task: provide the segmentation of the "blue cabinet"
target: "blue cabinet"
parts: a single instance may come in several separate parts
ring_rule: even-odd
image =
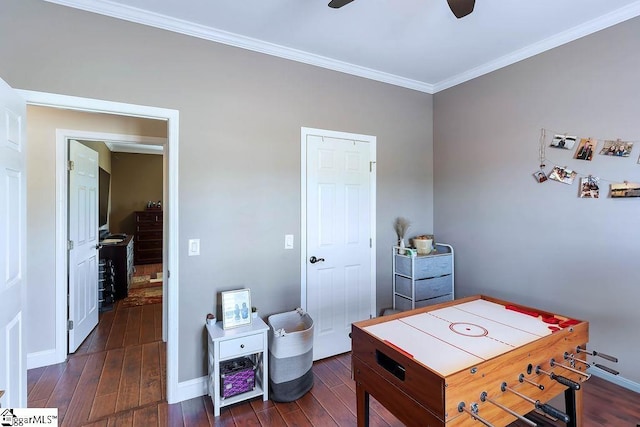
[[[401,311],[413,309],[446,301],[454,300],[454,252],[451,245],[436,242],[436,251],[426,255],[411,255],[401,254],[402,249],[398,247],[393,247],[393,308]]]

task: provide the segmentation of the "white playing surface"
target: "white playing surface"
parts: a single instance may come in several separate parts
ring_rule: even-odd
[[[408,353],[416,360],[444,376],[472,367],[481,362],[499,355],[548,335],[552,333],[547,324],[538,318],[507,309],[503,305],[479,299],[469,302],[370,326],[363,329],[382,340],[386,341]]]

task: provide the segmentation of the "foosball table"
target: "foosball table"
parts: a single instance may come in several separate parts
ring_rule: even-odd
[[[505,426],[517,420],[533,427],[537,423],[523,416],[535,409],[543,415],[563,421],[571,427],[580,427],[582,423],[582,383],[588,379],[586,354],[597,355],[586,350],[589,332],[588,322],[515,304],[484,296],[476,296],[355,323],[352,327],[352,368],[356,386],[358,426],[368,426],[370,394],[406,425],[427,427],[462,426]],[[563,411],[546,403],[563,392],[566,404]],[[598,354],[611,360],[616,358]]]

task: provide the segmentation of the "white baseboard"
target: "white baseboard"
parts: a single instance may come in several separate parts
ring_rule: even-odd
[[[27,355],[27,369],[32,369],[47,366],[64,362],[67,359],[58,360],[57,353],[55,349],[44,350],[44,351],[29,353]]]
[[[178,383],[177,394],[175,403],[209,394],[208,393],[207,388],[208,385],[207,380],[207,376],[202,377]]]
[[[625,378],[618,375],[613,375],[605,371],[598,369],[589,369],[588,372],[595,376],[606,380],[620,386],[633,391],[640,394],[640,384]]]

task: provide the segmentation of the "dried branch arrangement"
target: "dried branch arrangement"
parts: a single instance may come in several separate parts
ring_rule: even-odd
[[[406,233],[410,227],[411,224],[409,220],[403,217],[396,217],[393,224],[393,227],[397,235],[398,239],[399,240],[404,239]]]

